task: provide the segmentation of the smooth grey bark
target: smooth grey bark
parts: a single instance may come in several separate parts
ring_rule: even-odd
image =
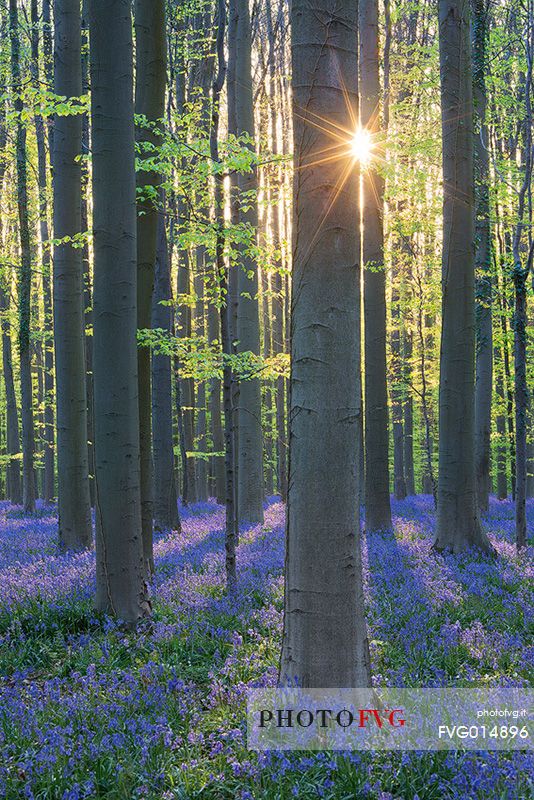
[[[20,470],[20,442],[17,404],[14,384],[12,350],[9,322],[7,318],[9,307],[7,296],[4,289],[0,286],[0,310],[2,314],[1,326],[2,330],[2,360],[6,402],[6,445],[7,453],[11,458],[6,470],[7,496],[13,504],[18,505],[22,504],[22,490]]]
[[[384,181],[376,167],[376,163],[372,160],[362,170],[363,232],[362,252],[363,260],[365,347],[364,355],[365,375],[365,484],[366,530],[371,531],[391,528],[389,470],[388,403],[386,377],[386,312],[383,223],[384,199]],[[359,16],[360,78],[360,124],[374,137],[381,127],[378,27],[378,0],[361,0],[358,4]]]
[[[225,470],[225,568],[227,589],[232,591],[235,586],[237,578],[236,565],[236,547],[238,539],[238,524],[235,487],[235,444],[234,419],[232,395],[232,373],[229,360],[233,350],[231,335],[231,321],[232,309],[229,302],[229,270],[224,261],[224,231],[225,227],[223,178],[218,172],[214,177],[214,203],[216,234],[216,256],[215,267],[219,289],[219,312],[223,358],[223,391]],[[210,155],[213,163],[219,163],[218,137],[220,114],[220,98],[227,72],[225,56],[226,9],[225,0],[217,0],[217,33],[216,44],[217,66],[212,88],[212,122],[210,132]]]
[[[204,283],[205,263],[205,254],[203,246],[196,249],[196,262],[197,266],[194,278],[194,285],[196,298],[195,311],[195,334],[201,337],[205,335]],[[196,452],[205,454],[207,450],[206,433],[206,383],[203,379],[196,383],[196,423],[195,448]],[[197,495],[196,499],[200,502],[205,502],[208,498],[208,463],[204,455],[200,455],[195,458],[196,468],[196,483]]]
[[[404,405],[404,456],[406,487],[406,492],[407,496],[411,496],[415,495],[415,482],[414,467],[413,444],[413,398],[411,394],[407,395]]]
[[[275,403],[276,457],[277,489],[283,501],[287,499],[287,446],[286,423],[286,396],[285,387],[286,381],[283,375],[279,375],[276,380]],[[279,355],[285,352],[284,323],[284,307],[285,301],[283,289],[282,264],[280,259],[274,265],[271,288],[272,292],[271,304],[272,310],[272,345],[273,355]],[[278,250],[281,245],[279,199],[273,207],[272,226],[272,236],[274,249]],[[276,135],[276,118],[274,112],[273,104],[271,104],[271,123],[275,136],[272,149],[276,155],[279,151],[279,145]],[[277,172],[275,184],[270,188],[273,193],[280,193],[282,176]]]
[[[40,460],[39,456],[43,453],[44,437],[44,373],[43,344],[40,337],[31,343],[31,351],[33,378],[35,385],[34,403],[35,449],[36,462]],[[36,280],[32,286],[32,323],[38,330],[43,331],[43,323]],[[35,471],[36,500],[43,496],[42,489],[44,482],[44,471],[42,466],[36,464]],[[34,242],[32,257],[37,255]]]
[[[216,454],[221,454],[224,450],[224,437],[221,413],[221,382],[219,378],[211,378],[209,386],[209,405],[213,451]],[[224,455],[215,455],[212,458],[213,489],[218,504],[225,504],[225,494]],[[211,301],[208,306],[208,336],[210,343],[221,341],[220,330],[220,318],[216,307]]]
[[[42,343],[43,357],[43,446],[44,454],[43,499],[45,503],[50,503],[54,496],[54,384],[54,365],[53,352],[51,267],[50,260],[48,215],[46,139],[44,120],[38,113],[35,117],[35,127],[38,162],[39,222],[42,251],[42,260],[41,264],[43,293],[44,327],[45,336]],[[32,32],[31,36],[32,74],[37,89],[41,89],[41,82],[39,62],[39,17],[37,0],[31,0],[31,11]],[[49,2],[43,1],[43,48],[45,56],[45,67],[48,46],[46,41],[50,25],[50,13]],[[45,75],[50,80],[50,74]]]
[[[274,473],[273,469],[274,459],[274,433],[273,428],[274,406],[274,391],[270,380],[264,388],[262,402],[265,427],[263,439],[264,445],[264,492],[266,497],[274,494]],[[261,277],[262,317],[263,349],[263,357],[268,360],[272,354],[272,336],[271,313],[269,298],[270,291],[268,272],[262,269]],[[261,227],[265,228],[262,237],[267,245],[266,216],[264,213],[264,223]],[[264,191],[268,192],[267,186]]]
[[[186,456],[186,461],[182,476],[182,499],[185,505],[196,501],[196,483],[195,458],[186,454],[194,451],[194,414],[195,400],[194,381],[192,377],[178,378],[179,383],[177,390],[181,400],[182,435]],[[190,338],[192,331],[192,315],[189,300],[192,291],[190,257],[187,248],[180,249],[177,276],[177,291],[178,297],[177,320],[177,334],[184,338]],[[184,71],[186,66],[179,60],[176,66],[175,90],[178,113],[184,113],[186,109],[185,84]],[[187,216],[186,206],[183,200],[179,198],[177,204],[179,221]],[[185,302],[180,302],[180,297],[187,298]]]
[[[358,497],[358,460],[361,416],[360,307],[359,175],[344,145],[339,146],[339,158],[311,166],[325,146],[331,148],[334,140],[315,125],[318,115],[337,129],[351,129],[351,106],[357,102],[356,7],[352,0],[326,0],[311,13],[307,0],[293,0],[291,16],[292,34],[295,175],[294,179],[293,234],[294,259],[292,292],[288,502],[287,509],[284,629],[279,679],[307,687],[369,687],[370,669],[364,614],[360,550],[360,527]]]
[[[513,320],[514,342],[515,446],[516,465],[515,520],[516,545],[518,550],[527,547],[526,495],[527,497],[527,432],[529,408],[529,392],[527,380],[527,292],[534,259],[534,240],[530,226],[532,219],[532,195],[533,141],[532,86],[534,62],[534,10],[531,3],[528,4],[525,44],[527,68],[524,93],[525,115],[523,137],[523,164],[524,174],[518,198],[517,223],[515,227],[512,243],[512,254],[513,258],[512,279],[514,290],[514,316]]]
[[[261,386],[259,376],[240,380],[238,405],[238,512],[240,521],[254,523],[263,521],[263,458],[261,404]],[[253,104],[251,55],[251,26],[248,0],[231,0],[230,7],[234,6],[237,17],[235,43],[230,38],[229,47],[235,47],[235,66],[237,81],[235,96],[235,118],[237,135],[248,134],[253,140],[255,134]],[[237,270],[237,290],[238,294],[237,317],[237,353],[250,352],[258,356],[260,352],[260,331],[258,297],[258,266],[247,248],[241,248]],[[256,198],[248,195],[246,201],[240,202],[246,193],[256,193],[258,186],[257,170],[255,166],[250,172],[238,174],[239,201],[239,221],[251,231],[251,246],[255,245],[258,226],[258,211]]]
[[[196,384],[195,415],[195,450],[196,492],[198,501],[205,502],[208,498],[208,461],[206,456],[207,448],[207,385],[205,380],[198,380]],[[210,88],[213,82],[214,61],[211,49],[204,51],[203,56],[195,61],[189,73],[189,86],[188,95],[191,99],[195,94],[199,107],[199,133],[209,139],[211,119],[210,108]],[[205,299],[206,261],[206,248],[202,243],[195,247],[195,268],[193,282],[196,300],[194,312],[194,329],[197,336],[205,337],[206,331],[206,304]],[[210,38],[213,34],[213,3],[211,2],[199,8],[189,21],[193,36]],[[201,199],[197,212],[200,218],[205,219],[209,218],[209,209],[205,207]]]
[[[410,330],[405,330],[403,335],[404,383],[406,388],[403,409],[403,433],[404,461],[404,470],[407,496],[413,496],[415,492],[414,457],[413,448],[413,397],[411,392],[412,382],[412,361],[413,343],[412,334]]]
[[[82,231],[81,207],[82,173],[79,158],[82,151],[82,119],[80,115],[56,116],[54,123],[53,183],[54,197],[54,239],[66,241],[55,244],[53,264],[54,330],[57,412],[59,539],[61,547],[66,550],[82,550],[92,545],[92,528],[88,468],[86,385],[84,340],[83,271],[82,251],[74,240]],[[75,98],[82,95],[81,49],[81,20],[79,0],[55,0],[55,77],[54,90],[58,95]]]
[[[131,7],[129,0],[92,0],[89,5],[90,53],[92,97],[91,117],[93,152],[94,306],[94,344],[93,357],[95,426],[97,591],[96,600],[97,608],[132,624],[151,610],[146,596],[145,571],[141,525],[138,388],[137,361],[137,271],[135,153],[133,87],[133,53]]]
[[[475,253],[476,297],[476,370],[475,397],[475,465],[477,488],[477,499],[479,510],[483,512],[488,510],[491,487],[491,417],[493,372],[491,252],[489,190],[489,161],[487,124],[485,119],[487,103],[485,77],[486,70],[487,4],[484,0],[471,0],[473,17],[472,55],[473,65],[473,93],[475,117],[475,140],[476,212],[475,233],[476,249]]]
[[[10,0],[9,7],[11,58],[11,72],[14,95],[14,109],[17,114],[16,135],[16,156],[17,198],[21,263],[18,282],[19,300],[19,347],[23,468],[23,505],[25,513],[35,513],[36,490],[34,464],[35,439],[34,428],[30,338],[32,263],[28,196],[26,127],[21,117],[23,109],[21,95],[20,36],[18,20],[18,9],[16,0]]]
[[[273,97],[269,107],[272,135],[271,151],[276,155],[284,151],[284,137],[280,135],[277,122],[277,108],[283,114],[284,89],[282,76],[285,71],[285,28],[283,20],[283,0],[279,0],[278,19],[280,26],[280,49],[282,54],[280,58],[277,71],[275,40],[271,1],[267,0],[267,27],[269,42],[269,59],[271,90]],[[276,383],[275,411],[276,417],[277,489],[284,503],[287,499],[287,436],[286,413],[287,406],[286,387],[287,382],[284,376],[278,376]],[[272,338],[273,354],[278,355],[286,352],[285,330],[288,326],[288,320],[285,314],[286,299],[284,292],[285,281],[282,274],[282,257],[274,266],[272,281]],[[282,244],[281,220],[287,204],[283,203],[284,173],[282,169],[277,169],[271,190],[277,194],[277,204],[273,207],[272,230],[273,246],[278,250]],[[287,139],[287,129],[289,125],[285,123],[283,130]]]
[[[186,453],[192,453],[194,449],[194,408],[195,400],[194,381],[192,377],[179,378],[182,409],[184,444]],[[197,500],[195,461],[193,456],[186,456],[186,467],[182,479],[182,493],[184,505]],[[184,249],[179,252],[179,262],[177,276],[177,285],[178,295],[189,297],[191,293],[190,278],[190,260],[188,251]],[[177,317],[178,335],[188,339],[192,333],[191,310],[188,299],[184,304],[179,303]]]
[[[92,324],[93,319],[92,280],[90,268],[90,252],[88,239],[82,248],[84,292],[85,350],[86,393],[87,399],[87,432],[89,484],[91,507],[95,507],[96,496],[95,483],[94,424],[93,347]],[[87,16],[88,12],[87,5],[89,0],[83,0],[82,5],[82,86],[84,94],[89,92],[89,70]],[[89,226],[88,213],[89,193],[90,193],[88,169],[87,164],[82,175],[81,220],[82,231],[88,231]],[[85,113],[82,118],[82,151],[85,155],[90,153],[90,135],[89,114]]]
[[[508,492],[507,469],[507,448],[506,419],[503,411],[505,407],[504,384],[503,375],[504,365],[501,363],[500,367],[495,369],[495,390],[498,407],[496,418],[496,430],[497,436],[495,465],[496,469],[496,492],[498,500],[503,500],[507,498]],[[499,345],[494,345],[494,359],[496,366],[499,359],[502,363],[502,353]]]
[[[433,338],[434,316],[424,313],[424,302],[423,279],[418,270],[416,274],[417,298],[417,332],[420,358],[421,404],[421,409],[424,425],[423,443],[424,459],[422,471],[422,490],[424,494],[432,494],[435,508],[437,505],[437,488],[434,474],[433,461],[432,412],[429,396],[427,373],[427,354],[432,350]]]
[[[398,289],[394,282],[392,290],[391,307],[392,330],[391,335],[392,367],[392,377],[390,387],[392,414],[394,479],[394,495],[397,500],[402,500],[406,498],[406,485],[404,465],[404,440],[403,417],[403,394],[401,382],[402,375],[400,321],[400,297]]]
[[[227,127],[229,135],[237,136],[236,105],[237,75],[236,70],[236,44],[238,15],[237,4],[234,0],[228,6],[228,38],[227,89]],[[239,398],[239,385],[236,375],[230,371],[233,443],[232,447],[233,459],[232,469],[234,498],[233,503],[236,515],[238,512],[238,482],[239,464],[238,460],[239,424],[238,404]],[[236,265],[229,270],[227,278],[228,285],[227,289],[228,293],[228,333],[232,354],[237,353],[237,319],[239,295],[238,286],[238,266]],[[229,201],[231,226],[238,226],[239,220],[237,174],[233,172],[229,179]],[[239,536],[237,527],[236,536]]]
[[[513,382],[511,370],[511,361],[509,345],[508,316],[508,306],[506,299],[508,293],[506,275],[506,268],[503,262],[503,283],[501,288],[500,301],[500,311],[502,338],[502,345],[504,372],[504,377],[506,400],[506,416],[508,440],[508,447],[510,466],[511,489],[513,498],[515,501],[516,491],[516,460],[515,437]],[[510,237],[505,236],[505,241]]]
[[[181,525],[178,512],[173,443],[172,378],[171,359],[168,355],[152,353],[152,410],[153,432],[154,488],[154,525],[157,530],[168,530],[181,531]],[[152,328],[172,332],[172,308],[166,304],[172,297],[170,266],[164,215],[160,213],[158,223],[158,240],[152,314]]]
[[[6,412],[6,451],[10,458],[6,468],[6,495],[11,502],[18,505],[22,504],[22,488],[20,470],[20,441],[17,403],[13,370],[12,344],[10,332],[9,311],[9,301],[10,285],[5,286],[0,283],[0,302],[2,345],[2,363],[5,392]],[[4,100],[0,100],[0,197],[2,197],[7,164],[6,157],[7,134],[6,119],[6,104]],[[0,97],[4,95],[5,89],[5,76],[0,73]],[[8,20],[4,18],[0,21],[4,30]],[[3,221],[0,217],[0,234]]]
[[[159,145],[161,140],[158,130],[165,113],[166,63],[166,43],[165,0],[135,0],[136,66],[135,99],[135,113],[146,118],[147,124],[139,127],[137,131],[137,140],[141,145],[142,158],[144,154],[142,142],[149,142],[152,147]],[[154,170],[139,169],[137,180],[137,186],[141,196],[138,206],[137,229],[137,317],[139,329],[150,328],[158,229],[158,208],[149,192],[160,184],[160,175]],[[144,559],[147,575],[151,575],[154,569],[153,552],[153,481],[151,399],[151,379],[150,348],[140,346],[138,353],[141,515]],[[147,156],[153,158],[153,151],[149,149]]]
[[[516,545],[519,550],[527,546],[526,501],[527,475],[527,434],[528,392],[526,368],[527,333],[526,329],[527,311],[527,296],[526,289],[528,276],[532,262],[532,249],[526,267],[522,265],[518,246],[514,250],[514,266],[513,277],[515,296],[514,337],[514,370],[516,449],[516,484],[515,507],[515,523]]]
[[[439,416],[439,461],[437,527],[434,545],[437,549],[449,549],[457,553],[474,545],[486,551],[493,549],[481,527],[477,507],[475,472],[475,435],[474,402],[475,385],[474,208],[473,119],[472,74],[470,53],[469,0],[439,0],[439,32],[444,186],[442,276],[442,330],[440,364]]]

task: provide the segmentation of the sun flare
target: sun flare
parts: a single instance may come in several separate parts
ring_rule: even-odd
[[[366,129],[358,128],[354,134],[351,141],[351,151],[354,159],[364,164],[368,163],[370,161],[373,147],[370,134]]]

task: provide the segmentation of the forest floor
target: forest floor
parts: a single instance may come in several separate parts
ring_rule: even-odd
[[[282,617],[283,506],[274,501],[267,505],[265,524],[243,531],[238,550],[239,594],[230,601],[224,594],[224,511],[212,503],[183,510],[183,534],[159,536],[155,545],[154,618],[133,635],[92,611],[94,584],[94,554],[62,555],[57,554],[55,508],[40,508],[36,517],[24,518],[19,509],[2,502],[0,508],[0,797],[78,800],[82,798],[201,798],[205,800],[299,798],[436,800],[478,798],[522,799],[532,796],[528,781],[534,773],[534,755],[527,753],[254,753],[247,750],[243,711],[247,687],[271,685],[276,681]],[[433,511],[430,497],[418,496],[394,505],[394,532],[368,536],[364,545],[365,590],[375,685],[408,686],[528,685],[532,678],[534,649],[526,627],[534,606],[531,558],[526,554],[518,558],[512,541],[513,509],[511,502],[493,502],[484,522],[498,553],[492,560],[477,553],[439,556],[431,550]],[[534,501],[528,501],[529,531],[534,528]]]

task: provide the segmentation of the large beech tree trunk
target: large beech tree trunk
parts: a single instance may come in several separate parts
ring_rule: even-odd
[[[477,506],[475,472],[475,428],[474,401],[475,383],[474,212],[473,123],[472,76],[470,52],[469,0],[439,0],[439,35],[442,114],[444,207],[443,213],[442,294],[442,330],[440,364],[439,419],[439,462],[437,524],[435,547],[459,552],[474,545],[490,551],[491,546],[480,525]]]
[[[93,353],[95,426],[97,587],[96,607],[133,624],[150,610],[145,587],[145,569],[141,528],[138,384],[137,363],[137,279],[135,152],[133,93],[133,53],[131,8],[129,0],[91,0],[89,12],[92,101],[94,270],[94,349]]]
[[[135,107],[136,114],[146,117],[148,127],[140,126],[137,132],[138,141],[157,146],[161,139],[156,130],[165,113],[166,51],[165,0],[135,0],[136,59],[136,74]],[[142,169],[139,173],[137,183],[140,195],[137,223],[137,320],[139,329],[150,328],[158,228],[158,211],[153,199],[157,194],[151,192],[160,180],[159,173]],[[152,543],[153,509],[153,486],[150,349],[142,346],[138,351],[141,501],[143,548],[146,572],[149,576],[154,569]],[[149,158],[153,158],[153,150],[147,152]]]
[[[58,116],[54,128],[54,235],[56,240],[68,240],[54,246],[54,328],[57,404],[59,536],[61,547],[70,550],[84,549],[92,545],[92,529],[88,466],[86,387],[84,337],[83,270],[82,249],[67,239],[82,233],[81,201],[82,187],[81,165],[78,159],[82,151],[82,119],[80,115]],[[81,29],[80,6],[78,0],[55,0],[55,92],[59,95],[76,98],[82,94]]]
[[[295,172],[293,218],[294,261],[292,295],[288,505],[284,628],[280,679],[306,687],[365,687],[371,683],[364,614],[360,554],[360,528],[358,498],[358,460],[361,410],[360,391],[360,264],[358,174],[345,145],[339,145],[339,158],[314,165],[322,151],[336,141],[317,127],[318,115],[335,129],[351,129],[351,108],[357,103],[356,6],[351,0],[326,0],[311,13],[307,0],[294,0],[292,7],[292,32]]]
[[[386,378],[386,316],[383,226],[383,208],[384,182],[372,160],[363,171],[362,194],[363,241],[362,245],[364,277],[365,371],[365,502],[367,531],[391,528],[389,476],[388,404]],[[378,29],[378,0],[359,0],[360,86],[360,124],[374,136],[380,129],[380,95]]]

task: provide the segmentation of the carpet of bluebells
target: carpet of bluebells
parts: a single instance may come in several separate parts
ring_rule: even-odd
[[[532,796],[533,755],[528,753],[256,753],[247,751],[243,710],[247,687],[275,685],[282,621],[283,506],[274,499],[266,505],[265,524],[242,531],[238,550],[239,590],[230,600],[224,593],[224,511],[212,503],[183,510],[183,533],[160,535],[155,544],[154,617],[133,634],[93,611],[94,554],[62,555],[57,552],[55,508],[42,506],[35,517],[25,518],[18,508],[0,502],[0,797],[70,800],[105,798],[116,800],[189,798],[253,800],[284,798],[370,798],[374,800],[521,799]],[[373,674],[377,686],[525,686],[532,682],[534,651],[528,625],[534,607],[531,552],[518,556],[513,545],[513,504],[493,500],[484,522],[498,553],[493,559],[474,552],[459,556],[439,555],[432,551],[433,508],[429,497],[419,496],[394,505],[394,532],[369,535],[364,542],[364,573]],[[529,500],[529,530],[534,529],[534,503]]]

